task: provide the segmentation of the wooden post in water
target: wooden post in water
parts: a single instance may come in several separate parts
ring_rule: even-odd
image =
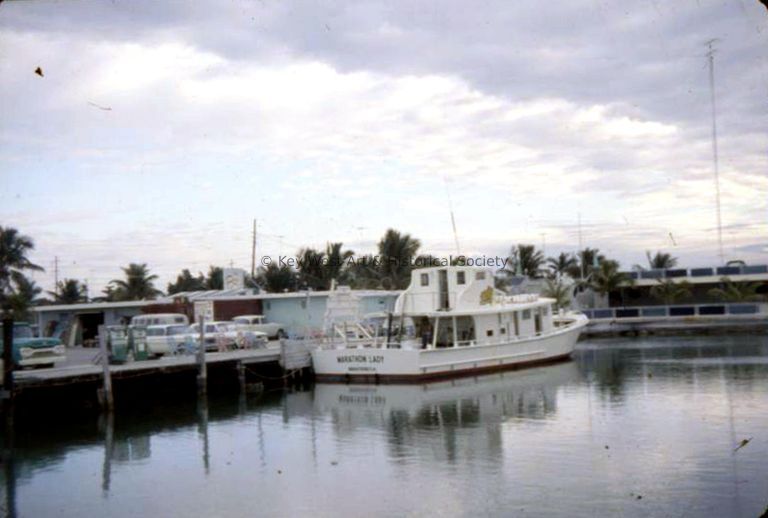
[[[113,396],[111,375],[109,365],[109,354],[107,348],[107,329],[105,325],[99,325],[98,330],[100,353],[103,370],[103,383],[102,396],[100,399],[100,403],[104,409],[109,412],[113,410]]]
[[[0,392],[0,402],[2,402],[2,408],[10,407],[14,394],[14,385],[13,372],[14,368],[13,355],[13,318],[9,311],[3,314],[2,325],[3,351],[2,356],[3,363],[2,384]]]
[[[246,391],[246,381],[245,366],[241,361],[237,363],[237,368],[239,385],[241,394],[244,394]]]
[[[200,332],[200,340],[197,352],[198,370],[197,382],[198,394],[205,394],[207,391],[207,369],[205,357],[205,317],[201,314],[199,318]]]

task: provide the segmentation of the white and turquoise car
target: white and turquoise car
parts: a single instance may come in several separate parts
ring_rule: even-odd
[[[57,361],[63,361],[66,359],[65,348],[60,339],[51,337],[46,338],[40,337],[36,337],[30,325],[24,322],[19,322],[14,324],[13,333],[13,359],[15,366],[19,368],[32,367],[53,367]],[[0,352],[3,348],[3,343],[1,335],[0,338]]]

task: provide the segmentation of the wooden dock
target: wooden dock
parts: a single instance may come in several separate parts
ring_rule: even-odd
[[[14,378],[17,390],[51,384],[72,383],[100,380],[102,376],[102,366],[90,364],[44,369],[14,371]],[[197,369],[197,361],[194,355],[172,356],[152,360],[140,361],[110,366],[110,372],[113,379],[129,378],[135,375],[153,373],[159,374]],[[206,353],[205,357],[207,365],[212,365],[231,362],[249,365],[262,363],[279,362],[281,354],[280,349],[264,349]]]
[[[309,349],[305,341],[284,340],[280,343],[272,343],[267,348],[205,353],[206,368],[214,374],[213,382],[226,381],[230,386],[236,381],[244,391],[249,381],[259,383],[270,382],[286,384],[294,380],[304,379],[311,364]],[[34,395],[37,402],[48,400],[52,403],[58,399],[62,390],[79,392],[94,395],[94,388],[103,391],[106,370],[101,363],[85,363],[44,369],[14,371],[14,392],[17,396]],[[168,386],[178,385],[178,380],[191,379],[198,373],[200,366],[196,355],[183,355],[111,365],[108,370],[109,384],[114,382],[118,387],[130,385],[129,393],[143,389],[154,390],[158,383]]]

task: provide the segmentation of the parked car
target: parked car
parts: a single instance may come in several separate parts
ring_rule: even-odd
[[[145,314],[132,317],[131,322],[131,326],[144,326],[167,325],[189,325],[189,319],[185,314],[177,313],[159,313],[157,314]]]
[[[206,351],[215,351],[239,348],[259,347],[266,344],[267,340],[266,333],[241,329],[233,322],[220,321],[218,322],[209,322],[205,323],[204,337]],[[195,323],[188,327],[188,333],[195,341],[199,341],[200,329],[199,323]]]
[[[29,367],[53,367],[56,361],[62,361],[66,359],[65,351],[65,347],[58,338],[46,338],[36,337],[29,323],[19,322],[14,324],[13,331],[13,348],[12,355],[15,366],[20,368]],[[0,351],[3,351],[3,341],[0,335]]]
[[[266,322],[264,315],[244,315],[235,317],[232,321],[241,329],[250,331],[267,333],[265,334],[270,338],[282,338],[286,336],[284,329],[282,324],[271,322]]]
[[[190,333],[189,326],[184,324],[176,324],[172,325],[151,325],[146,327],[146,338],[148,351],[151,356],[161,356],[167,354],[172,354],[181,345],[185,343],[187,337]]]

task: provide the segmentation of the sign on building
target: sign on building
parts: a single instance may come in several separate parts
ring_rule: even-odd
[[[223,288],[226,290],[237,290],[244,289],[245,285],[245,272],[243,269],[235,268],[223,268]]]
[[[201,316],[204,317],[207,322],[212,322],[214,319],[214,303],[210,300],[205,301],[194,301],[194,316],[195,322],[199,322]]]

